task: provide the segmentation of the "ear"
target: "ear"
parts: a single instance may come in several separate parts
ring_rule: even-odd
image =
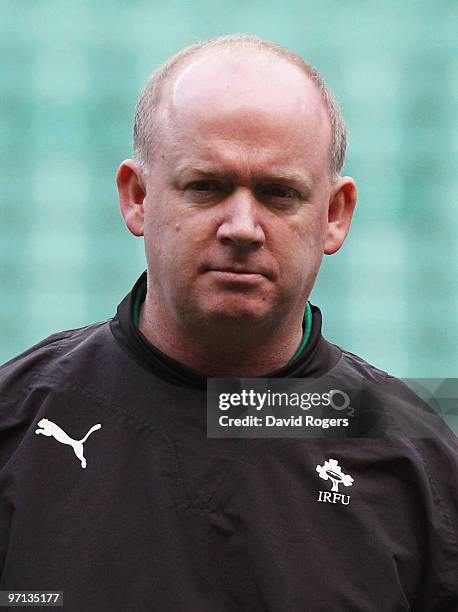
[[[357,191],[355,181],[350,177],[342,177],[335,181],[329,203],[328,214],[327,232],[324,252],[329,255],[334,253],[340,249],[346,237],[350,227],[357,199]]]
[[[121,213],[130,232],[136,236],[143,236],[144,216],[144,201],[146,193],[145,182],[143,173],[138,163],[133,160],[129,159],[122,162],[117,172],[116,179],[119,195]]]

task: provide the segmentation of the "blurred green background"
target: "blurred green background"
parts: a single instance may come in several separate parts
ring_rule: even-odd
[[[458,1],[269,1],[110,1],[1,0],[0,39],[0,135],[1,251],[0,363],[53,332],[81,326],[113,316],[116,306],[145,267],[142,241],[129,234],[120,216],[114,178],[119,162],[131,154],[131,129],[135,102],[150,72],[168,56],[189,43],[212,36],[243,31],[289,46],[317,67],[337,94],[347,121],[350,139],[346,173],[355,177],[359,187],[359,204],[349,239],[340,252],[326,259],[311,299],[324,311],[324,331],[327,338],[400,377],[456,377],[458,373],[458,210],[457,206],[458,116]]]

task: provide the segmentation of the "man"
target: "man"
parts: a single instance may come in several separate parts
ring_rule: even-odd
[[[456,440],[444,424],[398,381],[321,337],[321,312],[307,301],[324,255],[338,251],[348,232],[356,202],[356,187],[352,178],[341,175],[345,151],[345,128],[337,103],[317,72],[290,51],[252,36],[236,35],[191,46],[170,59],[149,82],[138,102],[134,135],[135,157],[122,163],[117,175],[122,215],[131,233],[144,237],[147,268],[109,321],[54,334],[0,369],[2,443],[0,453],[0,561],[2,590],[60,590],[69,610],[265,611],[456,610]],[[286,439],[209,438],[206,434],[206,378],[313,379],[366,387],[363,414],[378,413],[367,427],[361,419],[360,437],[333,436]],[[407,430],[420,417],[429,436],[409,439]],[[338,488],[351,487],[351,495],[341,495]]]

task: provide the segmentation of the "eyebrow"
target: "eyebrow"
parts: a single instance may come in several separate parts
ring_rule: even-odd
[[[255,176],[254,181],[259,182],[284,183],[295,184],[299,186],[303,189],[309,192],[312,190],[312,181],[307,177],[298,173],[282,172],[281,171],[262,175]],[[209,166],[201,165],[184,165],[182,166],[178,166],[176,170],[177,174],[197,174],[208,177],[223,179],[232,179],[236,178],[236,172],[220,170]]]

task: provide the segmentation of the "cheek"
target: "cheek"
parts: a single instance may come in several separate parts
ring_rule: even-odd
[[[276,236],[272,234],[274,255],[278,265],[283,284],[296,290],[300,287],[308,287],[317,274],[323,257],[326,231],[326,217],[322,215],[309,215],[290,221],[281,234],[277,230]],[[280,234],[282,239],[278,240]]]
[[[290,255],[294,253],[309,258],[314,254],[323,253],[326,234],[326,217],[323,215],[314,214],[305,216],[291,221],[286,232],[284,232],[284,236],[282,241],[284,248],[283,250]]]
[[[150,212],[145,219],[145,248],[150,259],[151,267],[158,267],[164,270],[175,270],[174,275],[181,276],[195,264],[199,256],[204,250],[206,242],[205,231],[206,224],[202,220],[182,212],[177,212],[170,201],[169,207],[163,206],[158,207]]]
[[[150,196],[145,206],[145,245],[150,252],[160,252],[165,251],[164,246],[174,240],[176,222],[173,217],[173,210],[171,204],[164,193],[158,192]]]
[[[312,251],[321,258],[324,253],[325,244],[327,232],[327,210],[325,206],[317,207],[317,212],[315,213],[310,221],[310,226],[308,232],[307,232],[310,251]]]

